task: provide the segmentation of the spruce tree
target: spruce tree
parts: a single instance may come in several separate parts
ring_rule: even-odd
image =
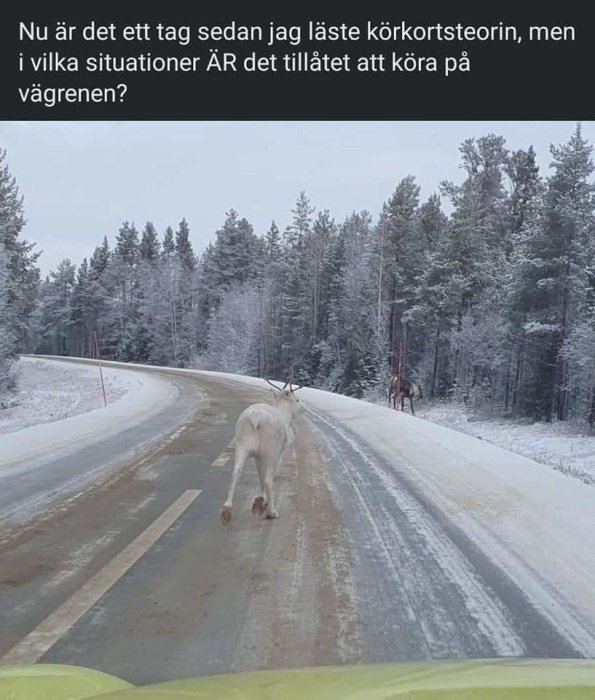
[[[175,252],[175,246],[173,229],[169,225],[165,231],[162,246],[162,255],[166,258],[173,256]]]
[[[143,228],[140,246],[140,253],[141,259],[150,265],[154,265],[158,261],[160,250],[160,245],[155,227],[151,221],[147,221],[144,228]]]
[[[274,221],[272,221],[271,225],[265,236],[266,255],[271,261],[280,255],[281,249],[281,237],[279,229]]]
[[[91,340],[90,336],[93,330],[91,323],[93,306],[89,295],[90,291],[89,269],[88,260],[84,258],[77,271],[70,304],[71,308],[71,321],[73,332],[72,341],[68,349],[68,354],[76,355],[85,357],[91,355]]]
[[[195,270],[195,258],[190,239],[190,234],[189,227],[185,219],[182,219],[176,232],[175,237],[175,251],[184,268],[189,271]]]

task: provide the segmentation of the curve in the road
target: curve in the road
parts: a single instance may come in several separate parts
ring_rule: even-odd
[[[172,397],[160,410],[155,410],[146,418],[131,427],[121,426],[118,432],[107,435],[100,443],[84,444],[76,451],[69,450],[64,452],[59,448],[52,451],[45,450],[44,459],[36,460],[31,457],[23,463],[19,462],[15,467],[0,472],[0,522],[6,528],[27,520],[42,510],[47,510],[53,503],[70,495],[79,493],[87,487],[96,485],[98,481],[137,462],[157,444],[161,444],[172,437],[188,422],[199,406],[202,397],[196,385],[182,381],[177,377],[163,375],[161,380],[173,388]],[[59,433],[62,421],[50,426]],[[76,416],[63,422],[78,420]],[[97,420],[101,421],[100,411]]]
[[[169,437],[151,452],[132,458],[123,468],[128,477],[89,489],[40,525],[0,547],[0,554],[11,572],[0,579],[0,653],[9,652],[123,551],[185,492],[200,490],[203,495],[128,568],[105,591],[42,656],[41,661],[73,663],[102,669],[138,683],[207,673],[343,662],[503,656],[544,656],[567,657],[589,655],[590,633],[575,619],[544,615],[524,590],[414,486],[396,466],[381,457],[363,439],[318,409],[310,411],[298,429],[298,462],[283,464],[278,477],[280,520],[272,523],[253,518],[248,507],[258,487],[254,467],[246,466],[232,527],[222,528],[216,513],[226,493],[233,464],[231,442],[236,418],[246,405],[269,395],[268,391],[217,376],[172,372],[168,379],[179,383],[181,402],[141,429],[162,433],[169,425]],[[76,474],[76,460],[53,471],[66,477],[56,494],[64,499],[64,484]],[[573,617],[557,600],[553,608]],[[50,478],[40,490],[45,495],[52,487]],[[138,426],[126,439],[139,439]]]

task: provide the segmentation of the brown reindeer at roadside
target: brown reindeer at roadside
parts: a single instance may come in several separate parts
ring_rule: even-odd
[[[393,398],[393,408],[396,410],[398,400],[400,399],[401,405],[401,410],[404,411],[404,402],[405,398],[409,399],[412,416],[415,415],[413,400],[419,398],[423,398],[421,386],[408,379],[393,375],[390,381],[388,397],[389,407],[391,402],[391,395]]]

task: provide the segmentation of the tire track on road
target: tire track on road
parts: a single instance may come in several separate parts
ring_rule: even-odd
[[[353,539],[357,561],[355,577],[359,582],[360,609],[365,617],[370,660],[388,660],[493,656],[580,657],[584,654],[535,609],[522,590],[461,532],[423,499],[392,466],[382,460],[361,440],[320,412],[309,410],[314,424],[329,447],[329,457],[336,466],[334,489],[343,505],[345,525]]]

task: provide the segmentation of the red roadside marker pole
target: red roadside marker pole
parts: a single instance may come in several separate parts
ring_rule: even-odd
[[[393,404],[393,407],[398,411],[398,407],[397,405],[399,400],[401,388],[402,357],[402,346],[400,342],[393,347],[393,374],[396,374],[395,389],[395,394],[396,400]]]
[[[106,391],[105,392],[104,378],[103,378],[101,361],[99,353],[99,349],[97,336],[96,331],[93,331],[93,346],[95,357],[98,361],[102,392],[103,396],[104,406],[107,406]]]

